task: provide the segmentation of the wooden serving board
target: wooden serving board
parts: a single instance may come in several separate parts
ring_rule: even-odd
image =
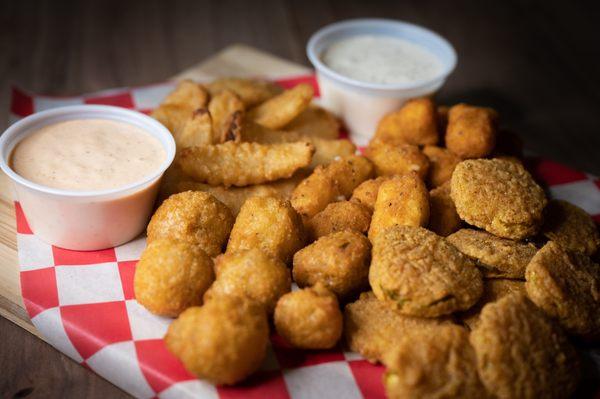
[[[4,173],[0,171],[0,315],[10,320],[22,328],[43,339],[30,321],[22,300],[19,274],[16,235],[16,227],[12,183]],[[274,56],[256,49],[243,45],[237,44],[228,47],[206,60],[188,69],[173,77],[174,80],[189,79],[201,81],[220,76],[232,76],[249,77],[268,76],[272,78],[306,74],[310,72],[309,68]]]

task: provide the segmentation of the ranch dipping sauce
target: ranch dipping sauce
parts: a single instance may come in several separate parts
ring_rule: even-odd
[[[120,188],[140,181],[157,171],[166,159],[167,154],[160,141],[139,127],[123,122],[107,119],[77,119],[47,125],[30,134],[17,144],[11,154],[10,163],[13,170],[25,179],[41,185],[53,188],[76,191],[96,191]]]
[[[332,43],[324,52],[322,56],[322,62],[336,72],[349,78],[368,83],[381,84],[398,84],[422,81],[435,77],[443,68],[442,64],[436,56],[424,48],[407,40],[390,36],[374,35],[355,35]]]

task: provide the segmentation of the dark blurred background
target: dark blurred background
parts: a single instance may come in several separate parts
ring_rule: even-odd
[[[31,90],[48,94],[72,94],[125,85],[139,85],[162,80],[198,62],[230,44],[244,43],[306,65],[305,44],[310,35],[321,26],[342,19],[361,17],[381,17],[399,19],[423,25],[445,36],[457,49],[458,67],[438,96],[440,103],[468,102],[495,107],[500,111],[504,125],[519,133],[530,151],[600,176],[600,61],[599,2],[572,1],[371,1],[331,0],[327,1],[273,0],[245,1],[222,0],[208,1],[26,1],[0,0],[0,129],[6,126],[10,84],[15,83]],[[0,317],[0,392],[18,393],[30,397],[117,397],[125,394]]]

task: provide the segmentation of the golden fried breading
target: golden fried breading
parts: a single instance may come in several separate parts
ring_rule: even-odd
[[[217,138],[217,143],[222,143],[228,141],[241,141],[241,134],[242,120],[245,108],[241,99],[230,90],[225,89],[218,94],[212,97],[208,105],[208,109],[212,118],[214,137]]]
[[[573,393],[579,380],[580,370],[577,353],[559,327],[548,318],[522,294],[512,293],[493,303],[487,305],[483,308],[478,325],[471,333],[470,341],[476,352],[479,376],[487,389],[499,398],[567,398]]]
[[[372,292],[366,292],[361,294],[359,299],[345,306],[344,317],[344,329],[345,339],[350,349],[360,354],[371,362],[383,362],[385,357],[391,353],[392,349],[396,347],[404,335],[410,331],[423,332],[429,329],[435,330],[438,326],[452,323],[446,318],[422,318],[403,315],[387,303],[376,298]]]
[[[374,208],[377,197],[378,192],[380,187],[383,182],[388,180],[391,178],[388,176],[381,176],[374,179],[367,180],[362,183],[354,190],[352,194],[351,201],[355,201],[359,202],[369,208],[370,212],[372,213]]]
[[[365,233],[368,231],[371,219],[371,212],[368,208],[357,201],[341,201],[331,203],[322,211],[313,216],[306,224],[307,233],[311,239],[317,239],[321,237],[338,231],[349,230]]]
[[[535,235],[541,224],[543,210],[547,202],[544,192],[522,165],[504,160],[494,159],[465,160],[457,166],[452,176],[451,183],[451,195],[460,217],[468,223],[481,228],[500,237],[514,239],[521,239]]]
[[[368,234],[369,238],[372,241],[379,232],[390,226],[394,225],[427,226],[430,214],[429,194],[422,180],[414,173],[394,177],[382,183],[379,189]]]
[[[461,398],[480,399],[493,397],[487,392],[478,376],[475,352],[469,342],[469,333],[465,328],[454,325],[447,325],[423,331],[408,331],[398,344],[386,358],[387,369],[384,375],[383,380],[387,396],[391,399],[418,398]]]
[[[455,232],[460,229],[462,222],[457,212],[453,201],[450,195],[450,185],[448,181],[445,184],[433,189],[429,192],[429,196],[430,214],[428,228],[430,230],[441,236],[445,237]]]
[[[251,121],[245,121],[243,126],[242,137],[243,141],[265,144],[285,143],[301,141],[310,142],[316,149],[309,167],[313,169],[319,165],[324,165],[328,164],[338,157],[356,154],[356,147],[351,141],[344,139],[333,140],[301,134],[295,131],[286,131],[272,130]]]
[[[281,93],[283,90],[279,85],[265,80],[230,77],[226,77],[217,79],[207,85],[207,87],[212,97],[219,95],[222,91],[228,90],[234,93],[239,97],[246,107],[250,107],[263,102]]]
[[[429,172],[427,178],[428,185],[431,187],[438,187],[449,181],[456,166],[462,161],[461,158],[447,149],[435,146],[425,146],[422,151],[429,161]]]
[[[248,113],[250,119],[270,129],[278,129],[283,127],[289,123],[305,110],[306,110],[314,94],[312,86],[302,83],[274,97],[251,109]]]
[[[274,318],[274,323],[278,334],[294,347],[306,349],[326,349],[334,347],[342,335],[343,319],[336,296],[321,284],[317,284],[313,287],[307,288],[286,294],[280,298],[275,309]]]
[[[600,339],[600,265],[594,262],[586,255],[580,252],[564,250],[558,243],[550,241],[535,255],[527,267],[525,285],[529,298],[539,307],[550,316],[554,318],[570,333],[594,341]]]
[[[200,146],[183,149],[178,159],[180,165],[184,172],[195,180],[213,185],[238,186],[244,186],[263,183],[283,178],[289,178],[299,169],[309,165],[315,148],[308,142],[304,142],[264,145],[255,143],[241,143],[229,141],[223,144]]]
[[[161,179],[159,188],[158,197],[156,204],[159,205],[170,196],[177,193],[189,190],[180,189],[179,187],[182,182],[192,179],[186,175],[178,164],[176,160],[167,168]]]
[[[373,170],[373,166],[370,161],[361,156],[355,155],[350,155],[336,160],[325,166],[320,166],[315,169],[313,173],[301,182],[292,193],[291,201],[293,206],[305,221],[309,219],[326,208],[329,203],[349,197],[357,186],[364,181],[372,176]]]
[[[498,114],[490,108],[478,107],[463,104],[459,104],[450,108],[448,118],[448,125],[446,131],[445,142],[448,149],[459,156],[464,159],[485,157],[491,153],[496,143],[497,127]]]
[[[325,139],[336,139],[339,137],[340,123],[338,119],[330,112],[320,107],[313,105],[309,105],[308,107],[283,128],[286,130],[293,131],[302,136]]]
[[[288,201],[273,197],[251,197],[243,205],[235,221],[227,247],[227,252],[235,252],[255,248],[259,248],[267,254],[280,260],[287,264],[291,262],[293,254],[304,246],[305,234],[301,219]]]
[[[209,193],[222,202],[230,209],[234,217],[237,216],[242,206],[249,197],[274,197],[289,201],[292,192],[295,188],[308,174],[306,171],[300,170],[291,177],[286,179],[282,179],[267,183],[243,187],[236,187],[214,186],[189,180],[189,178],[177,182],[172,193],[192,190],[193,191],[204,191]]]
[[[544,223],[541,230],[544,235],[550,240],[554,241],[569,250],[582,252],[590,256],[597,252],[600,245],[600,235],[594,221],[586,211],[566,201],[558,200],[551,200],[546,207],[545,212]]]
[[[210,114],[206,108],[198,108],[191,113],[191,117],[187,120],[179,132],[174,137],[176,141],[177,148],[179,149],[201,145],[216,144],[216,140],[213,133],[212,119]]]
[[[421,227],[394,225],[376,235],[373,242],[372,259],[369,275],[369,281],[374,293],[378,299],[387,301],[404,314],[422,317],[435,317],[461,310],[466,310],[475,304],[482,294],[483,286],[481,275],[474,262],[460,252],[443,238]]]
[[[402,108],[383,117],[380,121],[375,134],[375,139],[394,145],[403,144],[422,145],[435,144],[439,141],[437,126],[437,114],[435,106],[432,100],[428,98],[418,98],[405,103]]]
[[[193,119],[193,112],[196,110],[185,106],[171,104],[167,105],[162,105],[155,109],[151,114],[151,116],[166,127],[173,136],[177,145],[181,133],[188,123],[192,124],[191,119]],[[197,120],[192,123],[195,125],[203,121]],[[204,108],[196,108],[200,110]],[[189,133],[185,135],[189,137]],[[191,129],[192,125],[188,128]]]
[[[201,249],[197,246],[188,242],[167,238],[153,240],[145,249],[136,267],[134,279],[134,288],[136,300],[152,313],[163,316],[175,317],[189,307],[201,305],[202,301],[202,296],[214,280],[213,263],[210,257]]]
[[[222,295],[246,296],[264,307],[268,314],[272,313],[279,298],[291,290],[291,279],[290,272],[286,265],[281,261],[268,255],[257,248],[235,252],[230,252],[218,256],[215,261],[216,279],[204,296],[204,301],[219,300]]]
[[[184,80],[179,82],[175,89],[170,93],[166,97],[161,104],[161,106],[166,105],[173,105],[186,107],[190,110],[193,110],[206,107],[208,100],[208,93],[203,86],[191,80]]]
[[[149,243],[158,238],[171,238],[186,241],[196,245],[212,257],[219,254],[228,237],[233,225],[234,219],[229,209],[210,194],[202,192],[187,191],[173,195],[163,202],[153,215],[147,227],[147,239]]]
[[[313,285],[320,282],[337,295],[340,300],[345,300],[368,288],[368,277],[371,245],[365,236],[357,232],[348,230],[334,233],[320,238],[312,244],[298,251],[293,257],[293,273],[294,281],[301,287]]]
[[[402,175],[412,172],[416,172],[423,180],[427,175],[429,168],[429,161],[426,156],[422,153],[417,146],[408,144],[400,144],[394,145],[379,141],[373,142],[365,149],[365,156],[374,163],[375,171],[377,176],[385,176]]]
[[[475,328],[478,323],[482,308],[489,303],[492,303],[505,296],[512,293],[521,293],[525,294],[525,282],[521,280],[507,279],[494,278],[492,279],[484,279],[484,287],[483,294],[479,301],[471,308],[465,312],[460,313],[459,316],[462,322],[472,330]]]
[[[260,366],[265,356],[269,338],[269,327],[265,311],[261,306],[249,300],[231,296],[225,296],[213,301],[209,301],[201,307],[192,307],[183,312],[169,327],[165,340],[168,350],[182,361],[186,369],[198,377],[219,385],[231,385],[241,381],[256,371]]]
[[[513,278],[524,279],[526,267],[538,250],[532,243],[524,243],[498,237],[484,231],[480,231],[472,229],[462,229],[447,237],[447,240],[456,247],[464,254],[474,259],[477,263],[485,278]]]

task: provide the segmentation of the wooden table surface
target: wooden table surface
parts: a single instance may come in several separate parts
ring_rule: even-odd
[[[426,26],[448,38],[458,52],[458,67],[438,96],[441,103],[468,102],[492,106],[500,111],[504,124],[522,135],[529,150],[600,176],[600,36],[597,31],[598,7],[580,2],[534,1],[354,1],[344,0],[314,1],[150,1],[45,1],[7,0],[0,3],[0,130],[6,127],[10,83],[15,83],[32,90],[49,94],[72,94],[125,85],[140,85],[165,79],[232,43],[242,42],[306,65],[305,44],[312,32],[324,25],[342,19],[361,17],[381,17],[401,19]],[[111,384],[76,364],[43,342],[0,317],[0,397],[56,398],[60,397],[115,398],[128,396]]]

